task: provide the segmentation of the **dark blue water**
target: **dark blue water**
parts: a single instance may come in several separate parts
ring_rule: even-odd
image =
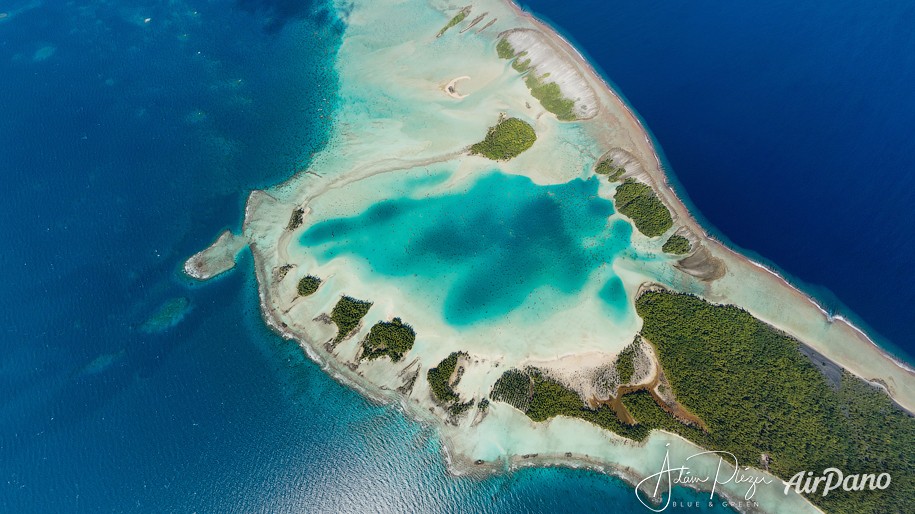
[[[267,331],[260,319],[250,256],[243,256],[238,270],[206,286],[194,286],[179,277],[180,262],[226,228],[238,228],[247,190],[278,182],[306,163],[324,141],[335,85],[331,64],[340,30],[316,4],[287,1],[222,1],[30,2],[18,0],[0,6],[7,16],[0,19],[0,179],[3,282],[0,286],[0,512],[372,511],[637,511],[641,509],[630,489],[618,480],[587,471],[529,470],[488,479],[448,477],[434,435],[390,407],[372,405],[327,376],[296,347]],[[190,308],[175,326],[159,333],[143,331],[144,323],[163,303],[185,298]],[[680,491],[681,501],[706,497]]]
[[[915,362],[915,340],[911,335],[915,297],[915,268],[910,264],[915,251],[915,175],[913,171],[915,109],[915,3],[899,0],[852,1],[780,0],[761,2],[697,2],[682,0],[573,1],[524,0],[529,9],[549,19],[575,41],[616,85],[648,124],[680,183],[679,192],[688,196],[714,233],[775,265],[834,312],[849,316],[910,362]]]
[[[353,255],[373,273],[398,277],[399,285],[412,288],[411,296],[428,295],[428,303],[441,309],[444,320],[454,326],[465,326],[503,319],[510,312],[521,311],[532,319],[540,319],[575,299],[594,270],[602,267],[613,279],[601,295],[609,311],[619,316],[629,308],[621,280],[608,269],[618,253],[629,248],[632,226],[620,218],[608,226],[606,218],[615,212],[611,201],[597,197],[598,178],[577,179],[564,184],[537,186],[527,177],[493,173],[483,176],[465,190],[443,195],[393,198],[374,204],[358,215],[318,222],[302,234],[300,241],[324,263],[341,255]],[[549,291],[535,291],[549,285]]]

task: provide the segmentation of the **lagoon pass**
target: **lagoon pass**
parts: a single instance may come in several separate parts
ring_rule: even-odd
[[[546,26],[504,1],[479,1],[467,6],[418,0],[397,2],[340,2],[334,7],[346,30],[335,62],[339,88],[330,140],[308,165],[285,183],[249,195],[242,234],[226,233],[184,265],[188,275],[204,280],[233,268],[233,256],[248,245],[254,256],[264,318],[276,331],[296,342],[329,373],[377,401],[400,404],[407,415],[437,427],[453,473],[504,472],[520,466],[586,466],[614,474],[652,494],[648,482],[666,460],[688,464],[693,477],[723,477],[689,485],[731,501],[740,510],[798,512],[851,511],[873,491],[834,493],[831,498],[781,485],[799,470],[820,472],[830,456],[841,457],[849,472],[885,472],[858,468],[864,460],[846,451],[863,437],[871,411],[892,416],[893,438],[874,451],[897,455],[887,466],[912,466],[915,375],[843,319],[830,317],[813,301],[772,272],[709,238],[669,186],[650,137],[626,104],[568,43]],[[872,506],[890,509],[913,491],[912,475],[898,475]],[[705,449],[727,451],[740,459],[739,469],[716,453],[691,457]],[[750,492],[741,474],[752,474],[759,485]],[[829,446],[807,454],[793,447]],[[804,438],[834,429],[823,441]],[[847,414],[863,396],[871,403]],[[753,413],[732,420],[731,411]]]

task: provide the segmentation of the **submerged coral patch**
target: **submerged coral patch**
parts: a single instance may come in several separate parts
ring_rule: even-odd
[[[579,293],[594,270],[610,263],[618,253],[629,246],[631,226],[623,220],[607,220],[614,211],[611,202],[597,196],[598,179],[574,180],[563,184],[543,186],[537,185],[526,177],[492,173],[482,177],[466,190],[427,198],[395,198],[374,204],[356,216],[326,220],[310,227],[299,240],[325,262],[343,255],[355,256],[368,264],[373,273],[405,278],[441,302],[444,319],[455,326],[496,319],[522,306],[546,312],[551,308],[551,299]],[[612,301],[626,300],[610,295]]]

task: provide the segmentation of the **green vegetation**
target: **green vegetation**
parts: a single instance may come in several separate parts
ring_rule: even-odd
[[[514,69],[520,73],[524,73],[530,69],[531,61],[530,59],[521,59],[528,53],[526,51],[522,51],[522,52],[518,54],[516,59],[511,64]]]
[[[485,412],[488,408],[489,404],[489,399],[485,398],[484,398],[479,402],[478,407],[479,409]]]
[[[455,402],[447,409],[449,413],[453,416],[458,416],[462,414],[471,408],[475,404],[474,400],[469,400],[471,401],[465,403]]]
[[[524,79],[533,96],[538,100],[545,109],[557,116],[558,119],[565,121],[573,121],[577,119],[574,110],[575,105],[574,101],[563,96],[558,84],[547,81],[548,73],[538,77],[532,70]],[[515,59],[512,63],[512,67],[521,74],[531,71],[531,59],[522,59],[528,53],[524,51],[517,53],[507,40],[503,38],[496,44],[496,52],[501,59]]]
[[[632,219],[636,227],[640,232],[649,237],[655,237],[661,235],[672,226],[672,219],[669,211],[648,185],[628,179],[617,187],[614,199],[620,213]]]
[[[282,281],[288,273],[288,272],[294,268],[294,266],[290,264],[286,264],[279,267],[276,271],[276,282]]]
[[[650,427],[641,424],[631,425],[623,423],[609,407],[603,406],[595,410],[589,409],[581,398],[576,392],[545,376],[538,369],[530,368],[525,371],[509,370],[496,382],[491,396],[494,401],[503,401],[523,411],[532,421],[544,421],[555,416],[560,415],[582,419],[635,440],[642,440],[648,435]]]
[[[330,318],[338,326],[338,333],[334,341],[335,344],[341,341],[353,331],[372,305],[372,302],[358,300],[344,295],[337,303],[333,309]]]
[[[622,403],[637,422],[634,426],[621,422],[608,406],[590,410],[576,392],[532,369],[507,371],[496,383],[491,399],[508,403],[525,412],[532,420],[542,421],[558,415],[580,418],[639,442],[654,428],[676,433],[705,448],[733,452],[742,464],[756,466],[763,452],[770,456],[769,470],[777,476],[787,480],[800,470],[818,473],[829,466],[841,469],[845,474],[890,473],[893,484],[885,490],[845,492],[837,489],[826,496],[809,494],[808,499],[826,512],[852,513],[867,512],[899,512],[899,506],[915,502],[915,419],[895,405],[885,393],[844,371],[840,383],[832,384],[799,349],[800,343],[734,306],[717,306],[691,295],[657,291],[644,293],[636,302],[637,313],[644,319],[643,336],[656,346],[660,362],[681,406],[704,420],[708,431],[680,422],[659,406],[649,392],[643,390],[623,395]]]
[[[584,408],[584,403],[578,394],[555,381],[545,377],[537,371],[532,370],[531,377],[533,381],[533,393],[529,408],[526,413],[533,421],[544,421],[558,414],[564,414],[577,417],[579,412]]]
[[[296,229],[302,225],[304,218],[304,209],[300,208],[296,208],[292,213],[289,221],[286,228],[289,232]]]
[[[563,96],[558,84],[546,81],[547,75],[536,77],[534,73],[530,73],[525,78],[525,82],[532,94],[541,104],[546,109],[557,116],[558,120],[569,121],[574,121],[577,117],[574,112],[574,101]]]
[[[670,254],[681,255],[689,253],[691,249],[691,245],[688,239],[682,236],[674,234],[666,241],[662,247],[663,251]]]
[[[505,39],[500,39],[496,46],[496,50],[499,58],[504,59],[510,59],[515,56],[515,52],[508,41]]]
[[[427,378],[434,397],[438,403],[447,410],[451,416],[459,416],[471,408],[475,404],[474,400],[462,403],[459,396],[453,389],[450,379],[455,370],[459,358],[468,355],[463,352],[453,352],[435,367],[430,369],[427,374]],[[484,411],[488,406],[488,400],[483,399],[478,407]],[[455,385],[460,379],[460,370],[458,376],[455,381]]]
[[[634,374],[634,360],[639,342],[638,336],[636,336],[635,340],[622,350],[616,361],[616,366],[619,376],[619,381],[620,385],[624,385],[630,383]]]
[[[625,168],[622,166],[616,166],[612,158],[607,158],[598,162],[595,167],[595,173],[603,175],[607,175],[609,181],[613,182],[619,180],[623,173],[625,173]]]
[[[515,157],[532,146],[536,140],[536,135],[531,125],[517,118],[500,119],[496,126],[490,128],[484,140],[471,146],[470,153],[482,155],[493,160],[507,160]]]
[[[657,347],[659,359],[680,403],[707,423],[708,433],[670,421],[666,417],[640,408],[628,394],[624,402],[638,421],[681,434],[707,448],[731,451],[742,463],[756,464],[762,452],[771,455],[770,471],[786,480],[799,471],[816,471],[835,466],[847,474],[889,472],[893,478],[892,486],[882,491],[851,492],[833,491],[828,496],[812,495],[807,498],[828,512],[890,512],[915,500],[915,419],[894,405],[884,393],[845,372],[836,389],[799,350],[799,343],[735,306],[716,306],[690,295],[648,291],[636,301],[637,312],[644,320],[642,334]]]
[[[893,485],[885,491],[869,491],[865,494],[840,492],[836,498],[829,497],[830,501],[814,502],[823,506],[827,512],[831,510],[851,512],[889,512],[904,505],[912,505],[915,498],[915,419],[895,405],[884,392],[845,372],[838,393],[839,408],[845,416],[847,435],[846,460],[844,464],[849,472],[889,472],[893,478]],[[833,505],[833,501],[841,504],[840,509]]]
[[[496,382],[490,395],[494,401],[501,401],[507,403],[524,412],[528,410],[533,392],[531,379],[527,373],[516,369],[512,369],[505,372]]]
[[[321,283],[321,279],[311,275],[307,275],[298,281],[297,290],[299,296],[308,296],[316,292]]]
[[[453,352],[435,367],[428,370],[427,374],[427,378],[434,396],[440,403],[447,404],[459,400],[459,398],[452,388],[449,382],[450,378],[456,367],[458,358],[462,355],[462,352]]]
[[[385,356],[389,357],[394,362],[400,361],[405,353],[411,349],[415,341],[415,332],[410,325],[402,323],[401,319],[396,317],[390,322],[378,322],[371,329],[363,344],[364,351],[361,358],[372,360]]]
[[[706,435],[702,430],[694,426],[684,424],[662,409],[647,390],[640,390],[622,396],[623,405],[641,426],[652,429],[659,429],[678,434],[692,441],[702,440]],[[744,464],[754,465],[759,460],[757,455],[757,460],[744,462]]]
[[[440,37],[449,29],[453,27],[462,21],[466,18],[470,11],[469,7],[463,9],[446,24],[438,33],[436,37]]]

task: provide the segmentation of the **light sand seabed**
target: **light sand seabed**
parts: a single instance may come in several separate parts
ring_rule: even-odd
[[[474,411],[452,425],[431,398],[425,372],[455,350],[470,353],[464,377],[456,388],[463,400],[485,398],[500,375],[512,367],[536,364],[559,376],[572,376],[586,359],[591,367],[612,359],[642,327],[630,303],[646,281],[701,295],[715,302],[738,304],[865,379],[880,381],[899,404],[911,411],[915,406],[915,377],[842,319],[828,319],[816,304],[776,275],[708,237],[669,186],[649,137],[635,116],[573,48],[548,27],[503,0],[475,1],[469,20],[487,12],[479,31],[453,31],[434,37],[456,10],[444,2],[355,2],[349,12],[336,66],[340,85],[338,106],[329,143],[306,171],[269,190],[252,192],[246,207],[243,241],[251,245],[265,321],[285,337],[296,341],[333,376],[375,400],[395,403],[412,417],[437,426],[453,473],[496,472],[523,465],[587,466],[621,476],[632,483],[659,470],[666,449],[676,463],[701,449],[675,435],[655,431],[644,444],[636,444],[585,422],[561,417],[537,424],[506,404],[493,402],[484,417]],[[356,214],[375,202],[404,192],[403,183],[433,173],[448,173],[448,180],[408,194],[433,195],[469,188],[477,176],[496,168],[505,173],[526,175],[537,184],[555,184],[590,175],[593,163],[610,149],[621,149],[638,162],[638,178],[650,182],[674,214],[675,228],[684,227],[723,264],[723,277],[708,284],[676,268],[671,259],[616,258],[611,268],[596,272],[580,294],[555,312],[533,318],[518,308],[498,323],[457,329],[444,322],[432,296],[406,291],[396,279],[378,276],[361,260],[344,255],[323,263],[297,242],[302,232],[319,221]],[[577,123],[560,123],[531,96],[520,75],[494,53],[498,33],[526,28],[551,62],[562,62],[567,84],[597,96],[594,117]],[[515,159],[501,164],[465,154],[466,147],[482,138],[501,113],[523,118],[536,128],[538,143]],[[417,342],[401,363],[357,361],[360,342],[373,323],[399,316],[417,328]],[[375,302],[355,335],[332,348],[324,344],[335,336],[335,327],[314,318],[332,309],[341,293]],[[603,315],[595,297],[601,278],[612,272],[621,278],[631,306],[615,319]],[[794,492],[785,497],[777,478],[772,486],[761,487],[754,498],[766,512],[818,511]],[[307,273],[319,276],[325,281],[313,296],[297,298],[296,281]],[[658,254],[663,237],[652,240],[633,234],[632,250],[642,255]],[[221,238],[202,255],[223,258],[237,252],[234,238]],[[710,456],[689,461],[694,474],[713,473],[718,459]],[[474,78],[460,82],[462,99],[442,94],[442,85],[466,75]],[[722,485],[717,492],[734,499],[743,498],[747,487],[731,484]],[[293,208],[306,209],[302,228],[286,231]],[[610,199],[614,189],[603,180],[597,194]],[[413,376],[419,377],[406,395],[396,391]],[[531,297],[551,294],[537,289]]]

